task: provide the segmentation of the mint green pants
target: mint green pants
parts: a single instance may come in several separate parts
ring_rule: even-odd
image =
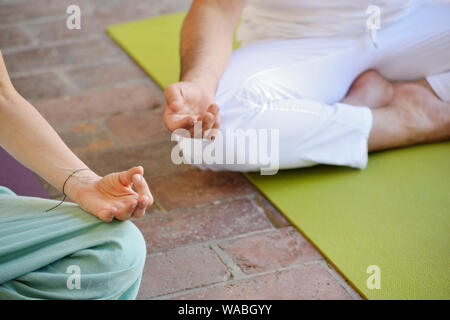
[[[56,204],[55,200],[18,196],[8,189],[0,186],[0,299],[134,299],[138,292],[146,255],[145,242],[141,233],[131,221],[116,221],[105,223],[82,210],[74,203],[66,203],[47,213],[43,212]]]

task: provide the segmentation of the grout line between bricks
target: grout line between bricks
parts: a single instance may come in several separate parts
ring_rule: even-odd
[[[263,272],[249,275],[245,275],[245,277],[238,279],[234,279],[230,281],[225,281],[212,283],[198,286],[194,288],[182,289],[181,290],[166,294],[157,296],[142,298],[144,299],[159,300],[163,300],[180,297],[181,296],[192,293],[199,292],[202,290],[218,287],[225,285],[231,285],[238,282],[245,280],[250,280],[254,278],[277,273],[286,272],[292,270],[303,268],[309,265],[316,264],[319,262],[306,262],[304,263],[290,266],[286,267],[282,267],[277,269]]]
[[[353,299],[362,299],[362,297],[354,290],[352,286],[348,284],[344,277],[339,274],[334,268],[329,265],[327,260],[324,257],[324,260],[319,260],[320,263],[331,275],[346,291]],[[300,231],[293,226],[298,233],[299,233],[305,241],[310,242]],[[251,200],[258,209],[260,208],[263,212],[264,211],[254,200],[256,196]],[[315,250],[317,250],[316,247]]]
[[[137,79],[130,79],[125,81],[121,81],[105,85],[102,85],[95,87],[95,90],[101,90],[113,88],[123,88],[135,86],[143,84],[148,85],[150,84],[149,79],[145,78],[139,78]],[[82,88],[79,90],[83,90],[85,92],[89,92],[89,88]]]
[[[26,28],[23,24],[21,24],[17,26],[20,30],[26,36],[30,43],[29,45],[36,45],[39,43],[29,30],[30,29]],[[13,48],[17,46],[14,46],[10,48]],[[0,31],[1,32],[2,32],[1,28]],[[7,49],[6,47],[5,49]]]
[[[267,218],[273,227],[273,228],[277,229],[277,228],[274,224],[272,220],[268,217],[263,207],[258,204],[255,200],[258,194],[258,193],[255,192],[249,200],[250,200],[260,213],[261,214],[266,218]],[[246,176],[245,179],[247,179]]]
[[[50,15],[43,17],[36,18],[29,21],[25,20],[16,21],[10,22],[0,23],[0,28],[7,27],[14,27],[20,25],[30,26],[34,25],[48,22],[59,21],[59,20],[63,21],[67,18],[67,14],[52,14],[54,15]]]
[[[209,246],[213,252],[214,251],[218,257],[225,266],[229,271],[231,275],[230,279],[237,280],[245,278],[245,275],[239,267],[234,261],[232,257],[227,254],[218,246],[217,242],[213,242]]]
[[[56,67],[54,66],[41,68],[39,69],[35,69],[24,71],[15,72],[11,74],[11,77],[22,77],[31,75],[35,75],[47,72],[52,71],[56,68],[58,68],[63,71],[68,72],[80,68],[87,68],[101,66],[108,64],[118,63],[123,62],[124,57],[113,57],[104,59],[92,62],[73,64],[67,64]]]
[[[116,146],[123,146],[123,145],[116,136],[111,130],[107,124],[106,119],[107,121],[107,117],[102,117],[98,119],[100,123],[102,127],[102,128],[107,134],[109,136],[113,139],[115,147]],[[156,211],[153,213],[166,213],[167,211],[162,205],[155,195],[154,198],[153,206],[156,207]],[[145,171],[144,174],[145,176]]]
[[[159,297],[159,296],[151,298],[156,298],[167,299],[203,289],[221,285],[225,283],[232,283],[235,281],[250,279],[254,277],[293,269],[302,266],[317,264],[321,265],[342,288],[355,300],[361,300],[363,299],[353,287],[347,283],[345,279],[330,266],[325,258],[305,262],[298,264],[258,273],[249,275],[245,274],[233,260],[230,256],[225,253],[219,246],[219,242],[231,241],[254,235],[267,233],[274,230],[273,228],[254,231],[247,233],[198,243],[193,243],[164,250],[152,253],[147,255],[147,258],[156,255],[163,254],[174,249],[204,246],[208,247],[215,252],[221,261],[232,275],[231,280],[219,282],[185,290],[175,292]]]
[[[65,22],[68,16],[64,7],[61,14],[51,14],[41,17],[23,20],[19,20],[11,22],[0,23],[0,28],[16,26],[21,25],[28,26],[32,26],[49,22],[60,21]],[[84,2],[81,14],[82,19],[85,16],[90,16],[94,13],[94,9],[89,2]],[[22,3],[31,2],[31,0],[18,0]],[[0,2],[0,10],[2,5],[6,5],[14,2],[4,3]],[[16,4],[16,1],[13,3]]]
[[[358,300],[364,300],[356,290],[349,284],[345,278],[332,267],[331,267],[326,259],[322,261],[317,262],[322,265],[329,273],[344,289],[353,299]]]
[[[273,225],[271,228],[254,231],[229,237],[172,248],[147,255],[147,257],[154,255],[163,253],[173,249],[198,246],[208,246],[218,257],[227,268],[232,276],[232,280],[220,281],[194,288],[184,289],[173,293],[157,296],[154,298],[175,297],[191,292],[196,292],[200,290],[220,286],[227,283],[234,283],[238,281],[298,268],[306,265],[315,264],[319,264],[326,269],[337,282],[355,299],[361,299],[357,292],[350,286],[340,274],[336,271],[324,260],[311,261],[300,264],[287,267],[282,267],[275,270],[267,271],[250,275],[246,275],[233,260],[229,255],[220,248],[219,242],[233,240],[257,234],[267,233],[275,229]],[[61,45],[78,43],[88,40],[103,39],[103,33],[96,33],[92,35],[75,38],[52,41],[44,44],[40,44],[36,37],[34,37],[29,29],[38,24],[60,20],[63,24],[67,16],[65,13],[33,19],[29,21],[16,21],[9,23],[0,24],[0,29],[13,26],[21,29],[30,41],[29,45],[12,47],[3,49],[3,53],[12,53],[39,48],[49,48]],[[45,72],[53,72],[62,80],[69,90],[70,93],[84,93],[114,87],[125,87],[139,84],[142,79],[125,81],[110,85],[97,87],[93,90],[80,88],[68,78],[67,72],[75,68],[89,66],[102,65],[109,60],[112,61],[123,61],[123,57],[117,57],[89,63],[73,64],[19,72],[13,76],[22,76],[42,73]],[[241,196],[230,197],[186,208],[179,208],[174,210],[199,209],[207,206],[220,204],[242,199],[249,199],[260,213],[267,217],[262,206],[258,205],[255,201],[256,193],[252,193]],[[83,11],[83,15],[87,16],[93,13],[93,8],[89,3]],[[30,2],[33,0],[15,0],[14,3],[23,3]],[[0,5],[11,3],[13,1],[0,1]],[[152,82],[152,85],[158,86]],[[102,118],[103,123],[106,120]],[[116,139],[115,135],[112,136]]]
[[[77,85],[70,79],[64,71],[59,68],[55,68],[53,72],[58,76],[61,81],[65,86],[68,91],[67,90],[67,94],[65,94],[65,96],[72,95],[79,91],[79,89]]]
[[[218,239],[213,239],[202,242],[196,242],[190,243],[175,247],[169,248],[163,250],[157,251],[150,253],[148,253],[146,258],[150,258],[153,256],[164,254],[172,250],[179,249],[181,248],[186,249],[200,246],[204,246],[209,247],[215,245],[217,245],[219,242],[226,241],[234,240],[248,236],[255,235],[262,233],[268,232],[269,231],[273,231],[273,229],[262,229],[260,230],[252,231],[244,234],[240,234],[222,238]]]
[[[0,6],[5,5],[11,4],[12,3],[16,4],[20,3],[24,3],[33,1],[35,0],[0,0]]]
[[[82,94],[112,88],[122,88],[140,85],[144,85],[155,90],[154,92],[162,102],[164,98],[161,88],[150,77],[146,77],[139,79],[133,79],[125,81],[120,81],[107,85],[101,85],[90,88],[82,88],[73,84],[69,78],[70,72],[77,69],[101,66],[117,63],[124,63],[127,59],[123,56],[119,56],[89,63],[68,64],[54,67],[47,67],[24,71],[10,73],[12,78],[19,78],[28,76],[37,75],[49,72],[59,73],[67,82],[71,82],[70,88],[74,88],[69,92],[72,94]],[[16,48],[9,48],[3,49],[3,53],[7,54],[10,53],[15,53],[12,51],[18,49]],[[32,45],[40,48],[45,47],[34,44]],[[78,41],[86,40],[86,38],[78,39]],[[28,39],[32,37],[31,35],[27,34]],[[31,41],[36,41],[32,39],[29,39]],[[73,43],[71,40],[69,43]],[[91,40],[96,38],[91,38]]]
[[[99,117],[99,122],[102,128],[107,134],[110,138],[111,137],[114,143],[113,145],[118,146],[122,145],[118,137],[112,132],[107,123],[107,121],[108,117],[101,117],[100,119]]]
[[[39,43],[36,39],[36,43],[25,45],[6,48],[2,49],[3,54],[11,54],[18,53],[35,49],[46,49],[58,47],[66,45],[69,45],[81,43],[93,40],[105,39],[109,39],[102,33],[93,33],[95,34],[90,34],[80,37],[62,39],[47,43]]]
[[[170,211],[175,212],[193,209],[202,209],[221,204],[224,204],[229,203],[235,200],[242,200],[246,199],[251,200],[250,197],[255,193],[251,193],[251,194],[240,195],[236,195],[227,197],[224,198],[198,204],[191,206],[180,208],[175,208],[167,211]],[[191,168],[193,169],[188,169],[191,170],[195,170],[195,168]],[[171,175],[173,174],[169,174],[167,175]]]

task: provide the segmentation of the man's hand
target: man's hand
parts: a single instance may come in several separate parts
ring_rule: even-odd
[[[183,81],[169,85],[164,92],[166,103],[164,115],[164,121],[168,129],[171,131],[182,128],[190,131],[192,137],[194,137],[193,127],[195,121],[202,121],[202,137],[209,137],[212,129],[220,129],[220,119],[219,108],[214,102],[214,94],[209,94],[209,92],[198,84],[194,82]]]
[[[192,137],[197,138],[197,133],[193,134],[194,121],[202,121],[202,137],[212,138],[220,127],[219,107],[214,103],[215,94],[220,80],[231,57],[233,48],[233,35],[246,2],[246,0],[193,0],[189,11],[185,18],[181,32],[180,52],[181,60],[180,77],[181,81],[168,86],[165,91],[166,105],[164,116],[164,122],[170,131],[183,128],[190,131]]]
[[[125,220],[132,217],[139,218],[144,216],[146,208],[152,205],[153,199],[147,184],[143,176],[143,168],[140,166],[118,173],[112,173],[103,177],[99,177],[91,171],[79,172],[68,180],[66,188],[68,196],[73,200],[84,210],[96,216],[100,219],[106,222],[110,222],[115,218],[119,220]],[[131,188],[134,184],[136,191]]]

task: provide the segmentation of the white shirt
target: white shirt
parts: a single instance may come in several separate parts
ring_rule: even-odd
[[[411,13],[417,5],[429,0],[248,0],[247,4],[243,11],[241,23],[236,38],[244,44],[262,40],[310,37],[322,37],[357,36],[369,33],[367,23],[371,15],[373,23],[377,13],[375,11],[379,9],[380,27],[390,24]],[[377,7],[368,13],[367,10],[371,4]]]

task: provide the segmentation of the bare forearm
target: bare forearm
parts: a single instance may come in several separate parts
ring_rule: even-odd
[[[24,165],[45,179],[60,191],[64,182],[73,170],[80,168],[86,168],[86,165],[77,157],[72,152],[65,144],[54,130],[33,106],[22,97],[14,88],[9,78],[2,56],[0,51],[0,145],[4,148],[16,159]],[[87,177],[97,177],[92,171],[82,172]]]
[[[195,82],[201,85],[213,96],[214,96],[219,81],[228,63],[232,53],[233,34],[245,1],[241,0],[195,0],[187,16],[183,26],[181,40],[181,80]]]
[[[45,179],[60,191],[64,182],[73,170],[87,167],[79,158],[74,155],[44,118],[40,115],[38,111],[17,93],[14,93],[0,103],[0,144],[16,159],[24,165]],[[94,174],[85,171],[83,174]]]

